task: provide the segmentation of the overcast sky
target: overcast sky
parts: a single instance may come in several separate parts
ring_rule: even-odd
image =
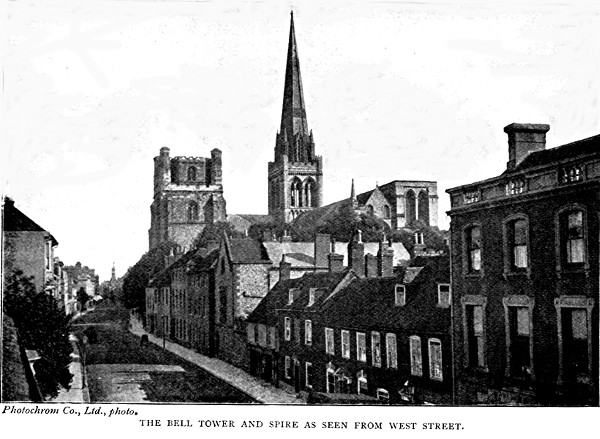
[[[131,1],[107,0],[85,1],[4,1],[1,24],[3,78],[2,151],[2,192],[14,198],[17,206],[59,240],[58,255],[67,265],[79,261],[93,268],[106,280],[114,260],[119,277],[147,251],[154,157],[162,146],[169,146],[172,156],[209,156],[211,148],[223,149],[223,181],[228,213],[267,213],[267,162],[273,159],[274,138],[280,122],[290,9],[294,16],[309,127],[313,130],[317,153],[324,157],[324,200],[327,204],[349,196],[352,177],[359,193],[396,179],[421,179],[438,181],[440,227],[449,227],[445,212],[450,208],[446,188],[497,175],[505,169],[508,142],[502,127],[513,122],[549,123],[548,148],[600,133],[600,14],[596,3],[556,4],[541,2],[333,2],[269,1],[257,2]]]

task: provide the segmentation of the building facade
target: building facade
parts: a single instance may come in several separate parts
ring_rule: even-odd
[[[287,58],[282,113],[280,129],[276,136],[276,144],[274,150],[274,161],[268,163],[268,211],[270,216],[279,221],[290,222],[301,213],[322,205],[323,167],[322,157],[316,155],[313,134],[308,125],[304,100],[297,45],[295,35],[293,14],[291,18]]]
[[[160,151],[160,155],[154,158],[154,196],[151,208],[151,225],[149,231],[149,248],[153,249],[162,242],[173,242],[184,248],[190,248],[193,241],[206,226],[218,221],[226,221],[226,203],[223,195],[222,176],[222,152],[218,149],[212,149],[210,158],[198,157],[170,157],[170,149],[164,146]]]
[[[3,275],[9,275],[16,270],[22,271],[24,275],[31,276],[38,292],[44,291],[54,296],[57,294],[59,283],[55,274],[54,251],[58,243],[51,233],[41,227],[16,207],[12,199],[5,197],[3,205],[3,220],[2,229],[4,245],[3,252]]]
[[[271,383],[303,395],[311,402],[334,403],[421,403],[450,404],[452,384],[451,364],[449,263],[447,257],[418,258],[411,267],[393,270],[393,255],[386,242],[382,242],[376,255],[364,254],[364,245],[359,238],[349,242],[349,268],[343,266],[343,255],[329,253],[329,271],[319,273],[307,273],[299,278],[290,278],[290,264],[284,261],[280,266],[280,280],[248,318],[247,335],[251,372]]]
[[[451,242],[453,291],[456,397],[459,404],[598,405],[598,299],[599,291],[600,135],[551,149],[545,149],[545,138],[550,126],[541,124],[510,124],[503,130],[508,134],[509,158],[506,171],[499,176],[447,190],[451,198]]]

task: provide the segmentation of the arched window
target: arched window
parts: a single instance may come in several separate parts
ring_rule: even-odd
[[[290,188],[291,203],[291,207],[302,207],[303,203],[302,202],[302,184],[299,179],[295,178],[292,182]]]
[[[374,215],[374,210],[373,206],[369,204],[368,206],[367,204],[367,214],[371,216]]]
[[[189,223],[190,222],[199,220],[198,219],[198,205],[195,201],[191,201],[188,205],[187,214]]]
[[[188,168],[187,173],[187,180],[190,181],[195,181],[197,177],[197,174],[196,167],[192,166]]]
[[[309,178],[305,183],[304,195],[305,199],[304,206],[309,207],[314,207],[315,191],[315,181]]]
[[[405,212],[406,218],[406,224],[408,225],[412,223],[416,220],[416,200],[415,193],[410,189],[406,194],[405,198],[406,200],[406,208]]]
[[[429,226],[429,199],[428,194],[424,191],[420,191],[418,197],[418,219],[422,221]]]

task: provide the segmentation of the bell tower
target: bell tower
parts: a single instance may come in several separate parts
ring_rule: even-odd
[[[293,11],[291,17],[286,67],[281,122],[280,129],[276,136],[274,152],[274,162],[269,162],[268,171],[268,210],[270,215],[280,221],[291,222],[301,213],[322,205],[322,157],[315,155],[315,145],[312,131],[308,127],[300,70],[298,51],[295,34]]]

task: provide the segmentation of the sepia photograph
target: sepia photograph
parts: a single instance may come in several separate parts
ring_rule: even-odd
[[[37,434],[66,422],[88,427],[90,437],[122,432],[147,436],[241,434],[259,437],[341,433],[348,436],[413,434],[480,437],[500,416],[514,421],[492,428],[505,435],[532,431],[562,434],[585,432],[599,406],[600,190],[600,5],[594,2],[408,1],[349,1],[17,0],[0,2],[0,60],[2,83],[0,116],[2,228],[2,389],[0,415],[8,427],[26,423]]]

